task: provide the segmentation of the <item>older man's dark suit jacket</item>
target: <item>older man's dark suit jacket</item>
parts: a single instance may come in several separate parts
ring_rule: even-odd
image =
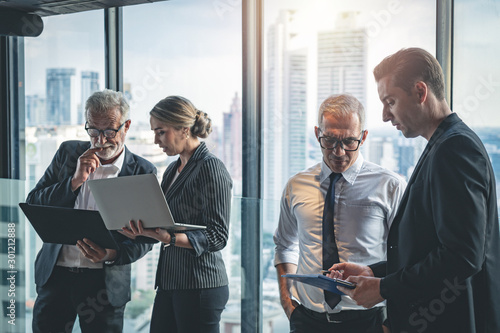
[[[50,165],[43,176],[32,191],[28,194],[27,202],[31,204],[47,205],[73,208],[79,191],[71,192],[71,180],[77,166],[77,160],[90,146],[90,142],[80,141],[68,141],[61,144]],[[139,244],[116,232],[112,232],[120,248],[118,256],[113,264],[104,266],[106,288],[110,303],[114,306],[122,306],[130,300],[130,264],[145,255],[151,248],[152,244]],[[35,261],[35,283],[39,286],[43,286],[48,280],[51,275],[57,261],[62,245],[44,243]],[[124,176],[151,173],[156,173],[156,168],[148,161],[132,153],[125,147],[124,163],[119,176]]]
[[[411,177],[388,236],[388,255],[386,263],[380,263],[370,266],[377,277],[385,276],[381,281],[381,293],[388,303],[388,314],[392,332],[487,333],[500,332],[500,255],[499,232],[495,179],[489,157],[479,138],[453,113],[442,122],[430,140]]]

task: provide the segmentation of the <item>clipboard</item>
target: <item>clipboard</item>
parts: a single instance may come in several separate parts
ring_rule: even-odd
[[[33,205],[25,203],[19,203],[20,207],[43,242],[60,244],[75,245],[77,241],[86,237],[103,248],[118,249],[118,246],[110,232],[106,227],[99,212],[97,211],[38,205]]]
[[[300,282],[311,285],[315,287],[335,293],[341,295],[346,295],[337,289],[337,286],[345,287],[350,289],[354,289],[356,285],[350,282],[344,280],[338,279],[333,279],[325,276],[321,274],[287,274],[281,276],[287,278]]]

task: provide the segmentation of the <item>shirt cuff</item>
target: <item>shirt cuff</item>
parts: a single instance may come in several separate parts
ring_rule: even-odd
[[[198,230],[194,231],[190,231],[185,233],[190,243],[193,248],[195,257],[198,257],[207,252],[208,252],[208,240],[204,231]]]
[[[274,264],[275,266],[279,264],[285,263],[289,263],[293,264],[298,265],[299,256],[297,252],[293,251],[276,251],[275,254]]]

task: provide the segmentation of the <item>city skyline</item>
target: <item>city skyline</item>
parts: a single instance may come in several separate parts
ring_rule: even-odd
[[[366,48],[365,73],[366,97],[364,105],[366,113],[366,129],[385,129],[393,131],[390,125],[382,121],[381,111],[382,105],[379,99],[375,82],[371,71],[384,57],[404,47],[412,46],[421,47],[435,54],[435,20],[432,14],[435,10],[435,0],[424,0],[419,2],[393,1],[386,0],[341,2],[317,0],[306,6],[299,0],[282,1],[270,1],[265,8],[264,17],[264,25],[269,26],[278,15],[280,10],[286,9],[295,11],[295,24],[297,32],[292,41],[294,48],[306,48],[308,52],[308,107],[308,128],[312,132],[317,122],[316,116],[320,87],[316,84],[319,70],[317,66],[318,52],[318,35],[330,31],[335,31],[342,20],[341,13],[356,13],[356,27],[365,31],[360,34],[365,40]],[[347,54],[356,53],[359,48],[356,44],[347,45],[341,50]],[[418,20],[419,24],[410,24]],[[406,37],[411,35],[411,41]],[[350,91],[342,92],[355,93]]]
[[[227,61],[230,57],[241,59],[241,35],[237,33],[241,26],[241,4],[232,2],[221,10],[209,2],[200,5],[195,1],[185,1],[181,3],[170,2],[131,6],[123,10],[126,21],[124,33],[132,39],[125,38],[125,62],[125,81],[140,82],[148,78],[149,72],[154,72],[159,81],[154,93],[148,91],[148,100],[144,99],[143,90],[135,91],[141,98],[141,102],[134,105],[132,112],[135,121],[147,121],[147,113],[155,103],[166,94],[186,92],[186,88],[172,88],[180,83],[184,85],[192,80],[184,80],[180,72],[175,74],[159,65],[162,61],[160,55],[170,57],[173,62],[179,62],[184,67],[196,64],[196,73],[202,73],[203,77],[195,77],[196,81],[206,82],[211,86],[224,87],[231,86],[226,93],[218,93],[211,96],[231,96],[235,90],[241,95],[241,70],[225,72],[226,80],[213,84],[213,79],[220,76],[212,72],[203,73],[208,68],[241,67],[241,61]],[[435,54],[435,0],[412,2],[389,0],[339,2],[316,0],[306,6],[299,0],[278,1],[265,2],[264,15],[264,31],[272,24],[278,12],[284,8],[299,11],[301,32],[295,40],[303,45],[315,43],[313,33],[334,28],[336,14],[345,11],[359,11],[361,16],[360,20],[367,28],[368,43],[370,49],[367,67],[370,72],[380,60],[404,46],[419,46]],[[494,112],[494,106],[500,102],[500,90],[498,86],[498,70],[492,71],[484,66],[489,62],[479,60],[494,52],[499,51],[500,46],[489,44],[487,31],[493,31],[500,26],[493,11],[482,12],[481,3],[468,0],[457,1],[457,14],[467,13],[468,31],[463,31],[457,26],[456,43],[469,51],[456,53],[454,62],[458,68],[467,63],[467,73],[474,73],[469,81],[462,71],[457,71],[455,76],[453,109],[472,127],[500,126],[500,115]],[[49,67],[68,67],[77,57],[80,71],[91,70],[99,72],[100,85],[104,87],[104,40],[102,32],[104,28],[104,16],[102,11],[92,11],[73,15],[62,15],[44,18],[45,29],[40,37],[25,39],[26,47],[36,51],[26,55],[26,94],[43,96],[43,76],[39,74]],[[172,34],[173,42],[167,44],[184,46],[166,49],[153,41],[157,34],[139,36],[147,24],[143,18],[152,16],[149,10],[154,5],[152,20],[164,24],[180,24],[184,35]],[[367,90],[367,123],[369,129],[382,127],[389,129],[390,125],[381,121],[381,104],[378,97],[374,80],[369,76]],[[188,40],[196,41],[192,31],[197,30],[196,26],[191,26],[181,19],[186,11],[203,18],[200,22],[207,28],[206,33],[222,37],[210,43],[193,42],[187,52],[193,56],[186,59],[185,47]],[[210,91],[197,90],[190,98],[209,113],[217,113],[213,121],[222,123],[222,112],[226,112],[221,98],[210,98]],[[144,62],[141,52],[144,48],[156,44],[148,53],[159,56]],[[308,98],[309,103],[308,109],[314,110],[317,103]],[[158,31],[171,31],[163,25],[157,27]],[[35,59],[40,66],[30,66],[30,62]],[[315,87],[311,87],[309,94],[315,95]],[[408,39],[409,45],[399,44]],[[313,68],[308,75],[315,77]],[[314,58],[314,54],[309,54],[309,61]],[[308,120],[308,127],[313,124],[313,120]],[[203,54],[207,54],[210,58],[204,59]],[[46,53],[49,57],[39,57]],[[479,11],[485,15],[476,15]],[[230,48],[226,45],[237,45]],[[220,58],[223,53],[226,57]]]

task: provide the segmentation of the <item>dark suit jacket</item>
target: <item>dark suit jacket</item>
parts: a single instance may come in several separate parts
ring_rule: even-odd
[[[200,225],[205,225],[206,229],[186,232],[187,238],[194,249],[188,249],[175,246],[163,248],[160,254],[156,279],[156,286],[163,290],[213,288],[224,286],[228,284],[228,280],[221,252],[226,245],[229,234],[232,180],[224,165],[219,159],[209,152],[204,141],[199,146],[189,160],[174,182],[172,183],[180,163],[180,159],[170,164],[164,174],[161,185],[175,221],[181,223]]]
[[[392,332],[448,332],[487,333],[500,332],[500,254],[499,231],[495,179],[489,157],[479,138],[453,113],[442,122],[431,138],[411,177],[388,236],[388,255],[386,263],[379,263],[371,266],[376,276],[386,276],[381,281],[381,293],[388,303],[388,314]]]
[[[80,141],[68,141],[61,144],[51,163],[40,180],[32,191],[28,194],[27,203],[34,204],[67,207],[73,208],[79,191],[71,192],[71,179],[76,169],[79,156],[90,148],[90,142]],[[152,248],[152,244],[142,244],[134,242],[117,232],[112,232],[120,249],[113,265],[104,265],[105,282],[110,303],[114,306],[122,306],[130,300],[130,264],[143,256]],[[48,280],[57,261],[62,245],[44,243],[35,261],[35,283],[39,286],[43,286]],[[125,147],[124,163],[119,176],[133,175],[151,173],[156,173],[156,168],[148,161],[132,153]]]

